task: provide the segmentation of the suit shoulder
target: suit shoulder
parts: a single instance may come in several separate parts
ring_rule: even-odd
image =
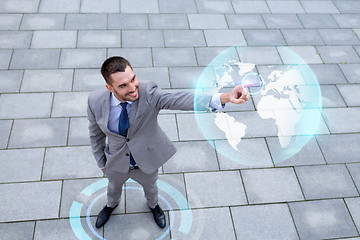
[[[96,102],[100,102],[106,98],[109,94],[109,92],[106,88],[102,88],[94,91],[89,94],[88,99],[89,104],[95,104]]]

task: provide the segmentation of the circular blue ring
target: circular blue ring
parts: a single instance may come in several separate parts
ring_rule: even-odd
[[[84,205],[74,200],[70,210],[69,218],[71,227],[74,233],[79,239],[84,240],[91,240],[82,225],[80,220],[81,210]],[[188,203],[180,192],[170,185],[164,182],[159,180],[160,189],[164,191],[172,197],[179,206],[180,208],[184,208],[184,204],[187,205]],[[179,230],[184,233],[188,234],[191,228],[192,222],[192,214],[187,211],[182,211],[180,209],[181,213],[181,220]],[[82,194],[89,197],[101,189],[105,187],[108,182],[107,179],[102,179],[88,186],[81,191]],[[102,197],[107,193],[105,191],[99,195],[95,197],[89,205],[86,212],[86,218],[87,224],[94,235],[98,238],[102,240],[107,240],[99,235],[95,230],[91,224],[90,220],[90,216],[91,210],[96,201]],[[174,216],[173,209],[170,203],[161,195],[158,197],[165,202],[169,209],[170,215],[170,223],[168,229],[159,237],[155,240],[160,240],[164,238],[170,231],[174,224]],[[142,188],[136,187],[123,187],[123,189],[135,189],[142,190]],[[129,182],[136,182],[131,179],[128,179]],[[185,207],[186,210],[190,209]],[[179,194],[181,195],[179,198]]]

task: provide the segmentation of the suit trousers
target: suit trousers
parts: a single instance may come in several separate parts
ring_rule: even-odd
[[[122,187],[125,182],[130,178],[131,178],[140,184],[143,188],[149,207],[153,208],[157,205],[158,201],[158,188],[156,182],[158,178],[158,170],[150,174],[147,174],[138,169],[129,170],[127,173],[122,173],[114,171],[110,169],[105,168],[104,172],[106,176],[109,181],[107,189],[107,207],[115,207],[120,201],[122,191]]]

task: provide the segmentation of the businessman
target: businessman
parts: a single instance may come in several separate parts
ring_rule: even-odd
[[[90,94],[88,100],[88,108],[89,132],[92,150],[98,166],[105,174],[109,181],[107,188],[107,203],[98,215],[95,226],[99,228],[107,222],[112,212],[119,205],[123,185],[130,177],[142,185],[148,205],[158,226],[162,228],[166,227],[165,215],[158,203],[158,190],[156,182],[158,178],[158,170],[176,151],[175,147],[158,125],[157,116],[161,109],[186,110],[194,110],[194,100],[197,106],[197,110],[206,110],[210,108],[221,108],[228,102],[239,104],[248,100],[249,94],[247,90],[240,85],[233,88],[231,92],[219,94],[212,96],[201,96],[195,101],[193,93],[185,92],[167,93],[158,88],[154,82],[138,81],[129,61],[121,57],[111,57],[104,62],[101,68],[101,73],[106,82],[106,88],[95,91]]]

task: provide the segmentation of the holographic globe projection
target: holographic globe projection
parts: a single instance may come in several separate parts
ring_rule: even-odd
[[[302,58],[288,47],[281,46],[281,57],[292,64],[272,65],[263,65],[243,61],[238,57],[242,52],[247,51],[247,47],[231,47],[226,49],[213,59],[204,70],[198,79],[195,91],[195,110],[197,110],[197,104],[196,100],[199,95],[205,93],[211,95],[223,92],[229,92],[235,86],[241,84],[250,92],[251,99],[245,103],[239,105],[227,104],[225,109],[212,113],[197,111],[195,117],[198,127],[206,140],[224,157],[240,165],[251,166],[263,165],[263,160],[259,154],[261,146],[268,146],[266,141],[275,140],[276,144],[270,150],[273,163],[277,164],[290,158],[301,150],[316,132],[321,119],[322,101],[321,91],[317,78],[308,65]]]

